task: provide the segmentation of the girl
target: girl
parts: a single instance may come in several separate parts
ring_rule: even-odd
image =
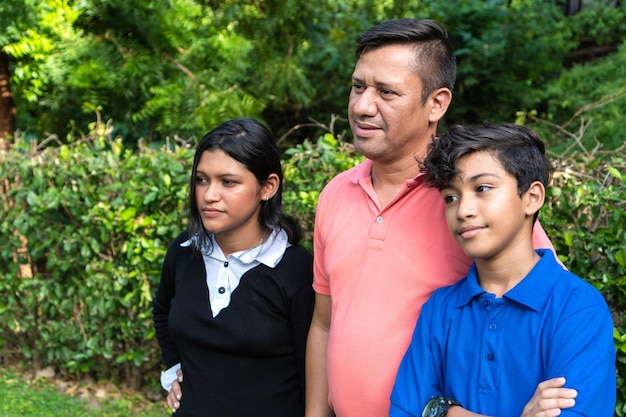
[[[169,395],[169,404],[178,416],[252,416],[295,417],[304,415],[304,367],[306,338],[311,318],[314,300],[312,285],[312,255],[298,244],[300,233],[297,223],[283,212],[281,195],[283,178],[279,152],[271,133],[261,124],[250,118],[227,121],[207,134],[198,144],[192,168],[189,201],[190,217],[188,231],[181,233],[169,247],[164,261],[160,283],[153,302],[153,312],[156,334],[167,370],[162,373],[161,383],[168,392],[174,380],[179,381],[183,396]]]

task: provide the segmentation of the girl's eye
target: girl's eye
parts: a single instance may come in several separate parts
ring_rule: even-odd
[[[202,177],[196,177],[196,184],[204,184],[208,182],[206,178]]]
[[[226,186],[232,186],[236,184],[233,180],[227,179],[223,179],[222,182],[223,185]]]

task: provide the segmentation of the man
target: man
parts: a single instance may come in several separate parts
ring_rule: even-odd
[[[425,184],[417,162],[422,159],[451,101],[456,69],[454,53],[443,28],[432,20],[399,19],[385,22],[369,29],[359,37],[348,112],[356,149],[368,159],[364,163],[335,177],[320,195],[315,224],[314,263],[316,302],[307,344],[307,416],[376,417],[388,416],[391,392],[399,364],[408,346],[421,306],[435,289],[455,282],[466,274],[471,262],[455,243],[447,229],[441,197],[438,192]],[[533,235],[534,247],[553,247],[538,223]]]

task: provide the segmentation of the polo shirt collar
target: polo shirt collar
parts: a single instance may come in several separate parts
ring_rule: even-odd
[[[345,172],[351,182],[358,185],[360,181],[367,179],[371,180],[371,172],[373,167],[373,163],[370,159],[366,159],[352,170]],[[405,183],[409,186],[414,185],[421,180],[424,175],[423,173],[419,173],[415,178],[407,180]]]
[[[552,251],[548,249],[537,249],[536,251],[541,258],[528,275],[513,288],[504,294],[504,297],[523,305],[537,312],[541,312],[545,306],[549,296],[552,292],[563,270],[563,268],[558,264]],[[473,263],[466,278],[461,284],[457,308],[468,304],[474,297],[487,292],[479,286],[475,262]]]
[[[373,162],[367,158],[361,163],[351,170],[346,172],[348,176],[349,180],[355,184],[358,184],[362,180],[371,177],[371,171],[373,166]]]

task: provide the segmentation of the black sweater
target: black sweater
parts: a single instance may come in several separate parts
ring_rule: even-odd
[[[215,317],[211,314],[204,262],[201,255],[193,253],[191,247],[179,246],[189,238],[186,232],[178,236],[169,247],[165,259],[160,283],[153,302],[153,314],[157,339],[161,347],[163,361],[168,368],[180,362],[183,374],[181,406],[175,416],[262,417],[299,417],[304,415],[304,368],[306,339],[314,305],[314,293],[312,287],[312,256],[306,249],[296,245],[288,247],[280,263],[273,269],[260,264],[244,274],[239,285],[232,294],[230,304]]]

